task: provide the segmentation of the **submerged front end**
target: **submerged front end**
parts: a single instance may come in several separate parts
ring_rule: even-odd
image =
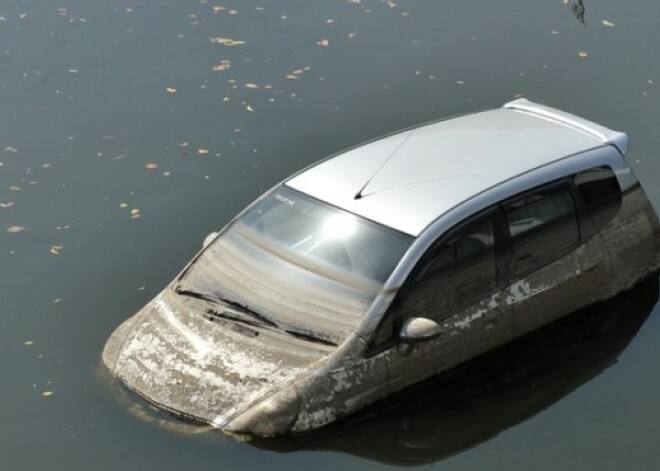
[[[129,388],[156,405],[181,417],[207,423],[223,429],[242,413],[279,391],[285,390],[297,379],[312,369],[329,354],[329,348],[312,344],[276,331],[254,328],[250,326],[205,315],[209,307],[201,300],[182,296],[168,288],[162,292],[134,316],[118,327],[107,342],[102,356],[105,366]],[[285,416],[272,423],[273,433],[282,433],[295,419],[295,404],[288,404]],[[234,432],[252,432],[232,426]],[[291,388],[289,395],[295,403],[295,394]]]

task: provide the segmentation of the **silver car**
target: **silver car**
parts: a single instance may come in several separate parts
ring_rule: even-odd
[[[104,347],[103,362],[128,388],[178,416],[208,423],[227,432],[268,436],[320,427],[511,341],[596,301],[610,298],[659,270],[660,223],[640,185],[624,158],[628,148],[628,136],[558,110],[519,99],[497,109],[427,124],[381,138],[330,157],[282,182],[253,203],[219,233],[209,235],[202,249],[175,280],[141,310],[118,327]]]

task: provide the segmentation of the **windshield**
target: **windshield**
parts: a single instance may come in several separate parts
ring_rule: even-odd
[[[312,334],[316,337],[339,344],[353,330],[412,241],[411,237],[363,219],[285,187],[280,187],[233,224],[203,252],[187,272],[180,286],[184,290],[197,292],[219,299],[228,299],[242,304],[270,319],[283,329]]]

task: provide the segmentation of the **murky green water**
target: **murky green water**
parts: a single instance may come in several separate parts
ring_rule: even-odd
[[[111,330],[165,286],[199,247],[206,233],[218,228],[263,191],[296,170],[342,148],[427,119],[495,107],[519,95],[584,116],[630,134],[632,141],[631,161],[655,206],[660,209],[660,174],[658,121],[660,76],[660,4],[654,1],[584,0],[584,25],[576,15],[578,1],[390,0],[137,1],[16,1],[0,4],[0,359],[0,468],[4,470],[63,469],[382,469],[382,463],[342,452],[302,451],[278,454],[213,433],[182,433],[154,423],[129,411],[142,402],[125,398],[99,369],[100,351]],[[659,345],[660,317],[654,312],[615,365],[552,405],[519,424],[495,432],[495,437],[434,464],[437,469],[578,470],[656,469],[660,464]],[[446,423],[428,435],[453,433]]]

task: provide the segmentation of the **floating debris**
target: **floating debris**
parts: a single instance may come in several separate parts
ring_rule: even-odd
[[[581,51],[577,53],[580,58],[587,58],[588,56],[587,52]]]
[[[13,207],[15,203],[12,201],[8,201],[10,202],[0,202],[0,208],[7,209]]]
[[[231,64],[229,60],[221,60],[218,64],[212,67],[213,72],[214,71],[225,71],[231,68]]]
[[[171,94],[173,94],[177,92],[177,89],[173,87],[166,87],[166,91]]]
[[[49,252],[54,255],[59,255],[62,250],[63,250],[63,246],[61,245],[51,245]]]
[[[199,148],[198,147],[197,152],[200,155],[204,155],[209,153],[209,150],[204,148]]]
[[[134,208],[130,210],[131,218],[133,219],[137,219],[141,217],[141,214],[139,209],[138,208]]]
[[[18,151],[18,149],[12,146],[8,146],[4,148],[4,151],[8,152],[17,153]]]
[[[145,168],[149,170],[153,170],[158,168],[158,164],[153,162],[150,162],[145,165]]]
[[[45,391],[43,392],[42,393],[42,397],[47,398],[49,398],[53,396],[53,391]]]
[[[5,230],[9,233],[15,234],[28,231],[30,229],[28,228],[23,226],[17,225],[12,225]]]
[[[211,37],[211,42],[222,45],[223,46],[231,47],[245,44],[245,42],[241,40],[236,40],[229,38],[217,37],[213,37],[212,39]]]
[[[607,20],[602,20],[602,24],[607,27],[613,27],[615,26],[614,23],[611,22]]]
[[[319,46],[324,47],[328,47],[329,45],[329,40],[327,39],[322,39],[320,40],[315,43]]]
[[[24,346],[32,346],[34,343],[34,341],[30,340],[28,340],[23,343]]]

